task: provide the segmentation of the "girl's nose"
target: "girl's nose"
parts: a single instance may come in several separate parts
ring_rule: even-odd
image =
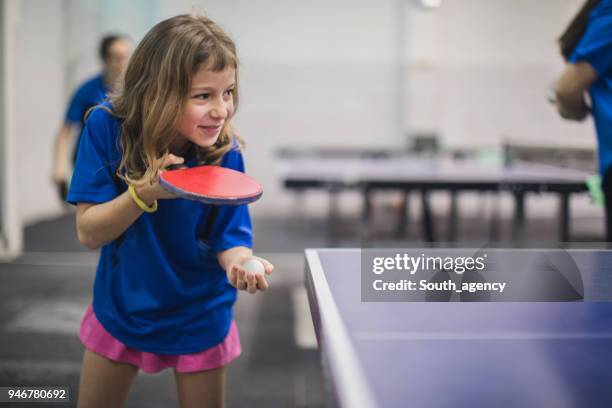
[[[228,107],[225,101],[220,101],[213,105],[212,109],[211,110],[211,116],[217,118],[221,119],[225,119],[228,115]]]

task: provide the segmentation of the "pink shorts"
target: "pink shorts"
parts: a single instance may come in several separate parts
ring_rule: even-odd
[[[79,338],[86,348],[91,351],[117,362],[126,363],[136,366],[148,373],[156,373],[166,368],[173,368],[178,372],[192,372],[215,369],[227,364],[236,358],[241,354],[241,348],[238,330],[236,324],[232,321],[227,335],[223,342],[211,348],[193,354],[175,355],[158,354],[140,351],[125,345],[107,332],[97,319],[90,304],[86,312],[79,329]]]

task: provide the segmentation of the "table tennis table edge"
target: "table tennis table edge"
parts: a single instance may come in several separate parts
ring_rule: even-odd
[[[378,407],[362,367],[357,356],[330,290],[319,256],[319,249],[305,249],[307,278],[312,286],[310,289],[307,281],[307,290],[314,292],[309,294],[309,300],[311,307],[319,311],[320,326],[319,330],[324,334],[317,333],[320,347],[325,346],[327,350],[326,355],[329,360],[329,366],[332,373],[332,379],[336,385],[336,394],[342,407],[372,408]],[[334,333],[332,342],[332,327]],[[325,313],[320,312],[325,309]]]

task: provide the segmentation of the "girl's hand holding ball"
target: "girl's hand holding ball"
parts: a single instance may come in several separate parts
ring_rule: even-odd
[[[231,284],[240,290],[245,290],[252,294],[259,290],[263,291],[267,289],[269,285],[266,279],[266,275],[270,275],[275,267],[272,264],[266,260],[258,257],[251,256],[240,262],[233,264],[228,275]]]

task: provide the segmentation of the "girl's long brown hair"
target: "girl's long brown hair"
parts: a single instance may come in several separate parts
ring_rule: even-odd
[[[567,61],[585,32],[591,11],[599,4],[600,0],[587,0],[582,7],[574,17],[566,29],[558,40],[562,56]]]
[[[122,159],[117,172],[118,176],[129,183],[141,184],[152,181],[157,177],[162,163],[177,133],[177,129],[190,94],[193,77],[201,67],[215,71],[221,71],[228,67],[236,70],[235,90],[232,96],[235,109],[238,105],[238,61],[235,44],[225,32],[213,21],[203,16],[180,15],[161,22],[152,28],[140,42],[131,58],[126,71],[123,85],[117,95],[111,97],[113,112],[121,121],[121,138]],[[207,148],[194,147],[197,160],[210,164],[219,164],[222,156],[232,148],[234,136],[241,144],[241,139],[233,132],[228,117],[215,144]]]

